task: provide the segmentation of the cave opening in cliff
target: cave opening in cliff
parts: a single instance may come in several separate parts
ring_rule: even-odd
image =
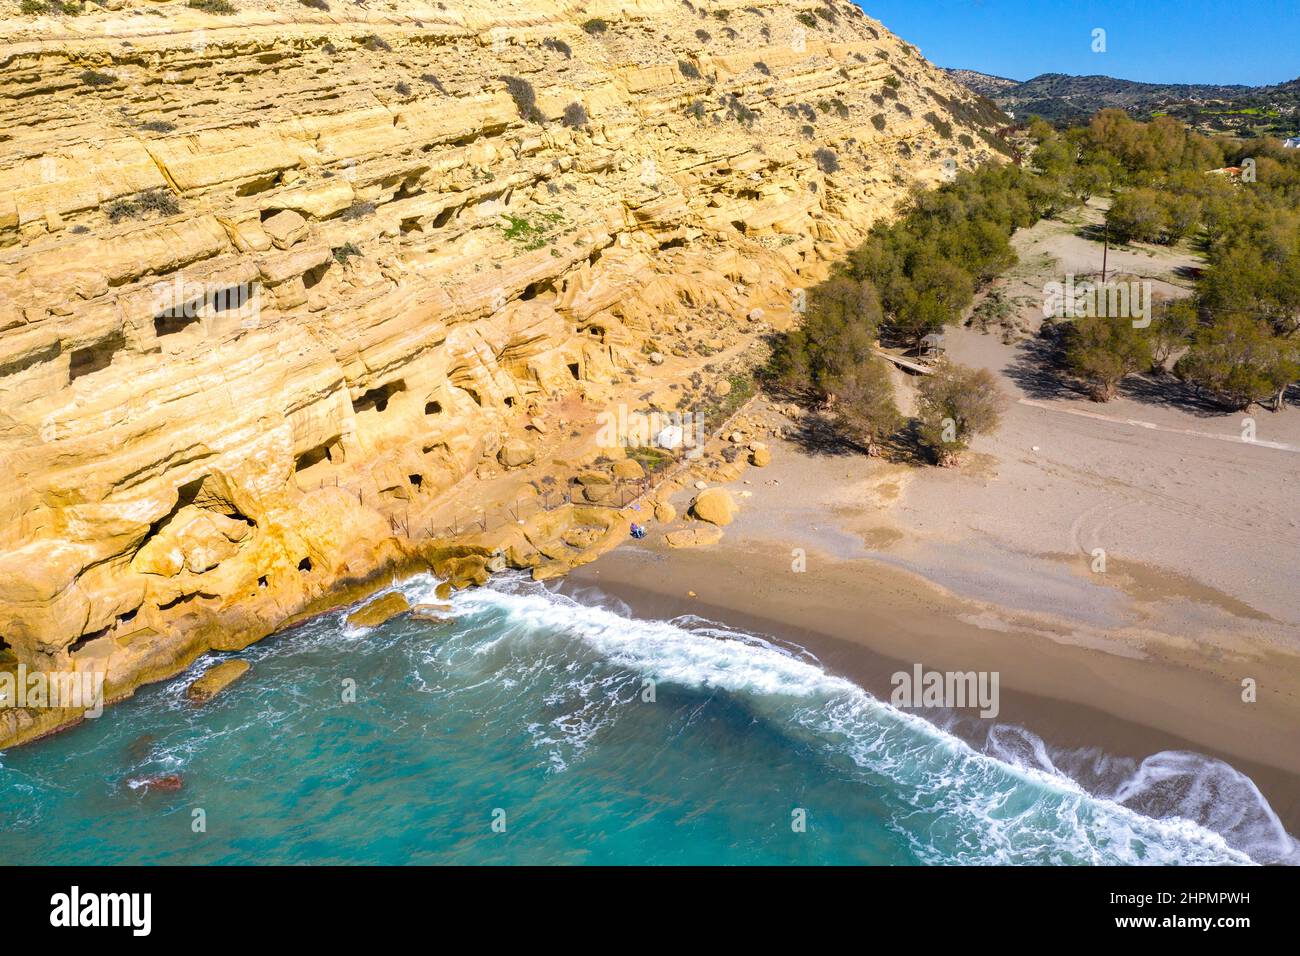
[[[114,355],[125,347],[126,343],[123,333],[119,332],[86,347],[71,352],[69,371],[69,383],[89,374],[106,369],[111,365]]]
[[[570,363],[566,366],[574,379],[579,380],[581,379],[580,370],[580,364],[575,362],[576,363]]]
[[[179,333],[199,322],[201,301],[174,307],[156,314],[154,318],[154,325],[155,335],[159,338]]]
[[[295,472],[300,473],[321,462],[333,463],[333,456],[332,449],[336,443],[332,440],[312,448],[297,456],[295,460]]]
[[[335,261],[331,258],[325,262],[303,273],[303,284],[305,289],[310,290],[319,284],[324,278]]]
[[[427,416],[441,414],[443,410],[442,404],[438,401],[434,400],[429,400],[424,407],[424,414]]]
[[[423,475],[416,473],[408,475],[408,479],[411,485],[418,489],[422,488],[423,482]]]
[[[75,654],[84,648],[92,642],[108,636],[111,628],[106,627],[81,636],[68,647],[69,652]]]
[[[303,557],[297,565],[297,569],[302,572],[309,572],[313,570],[313,564],[310,557]]]
[[[392,396],[406,388],[404,382],[400,380],[367,390],[353,402],[354,414],[372,410],[381,413],[386,411]]]
[[[535,282],[528,285],[524,290],[520,297],[520,301],[530,301],[536,298],[539,293],[546,292],[552,292],[554,288],[551,282]]]

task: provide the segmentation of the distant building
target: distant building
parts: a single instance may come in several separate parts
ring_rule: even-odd
[[[1300,137],[1291,137],[1283,140],[1283,148],[1300,148]]]

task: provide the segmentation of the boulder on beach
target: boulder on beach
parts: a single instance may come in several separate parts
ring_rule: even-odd
[[[354,627],[374,627],[382,624],[393,617],[410,609],[410,604],[404,595],[399,592],[388,592],[348,616],[347,625]]]
[[[673,522],[677,516],[676,508],[668,500],[661,500],[655,503],[654,512],[655,520],[665,524]]]
[[[699,547],[711,545],[717,543],[723,535],[722,529],[715,526],[702,526],[685,529],[668,533],[664,538],[669,547],[678,548]]]
[[[770,464],[771,460],[771,452],[765,447],[755,447],[750,454],[750,462],[755,466],[760,467],[764,467]]]
[[[249,670],[251,665],[245,660],[234,659],[222,662],[209,669],[187,687],[187,697],[193,702],[204,703],[210,700]]]
[[[723,526],[730,523],[739,509],[729,492],[721,488],[709,488],[695,497],[690,508],[691,514],[698,519],[716,525]]]

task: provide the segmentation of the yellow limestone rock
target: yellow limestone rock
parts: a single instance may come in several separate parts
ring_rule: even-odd
[[[366,628],[377,627],[392,618],[410,609],[410,605],[406,597],[399,592],[394,591],[385,594],[367,604],[347,617],[347,624],[352,627],[362,627]]]
[[[725,488],[710,488],[697,495],[691,504],[690,511],[695,518],[720,526],[730,524],[739,509],[731,495]]]
[[[789,328],[791,289],[806,288],[919,187],[941,181],[940,154],[967,168],[994,157],[1001,118],[853,5],[805,30],[801,0],[756,0],[701,36],[699,15],[677,0],[567,5],[545,0],[384,3],[382,14],[340,1],[324,16],[293,0],[248,0],[220,18],[171,2],[134,18],[88,3],[77,17],[0,16],[0,99],[5,105],[0,160],[0,637],[28,668],[67,669],[77,648],[103,656],[121,690],[178,673],[201,649],[241,649],[296,616],[328,605],[339,584],[446,557],[446,542],[477,530],[469,513],[440,507],[455,497],[515,493],[498,460],[523,457],[497,437],[524,432],[549,462],[590,405],[643,378],[646,394],[665,394],[671,374],[691,375],[700,349],[731,351],[761,327]],[[609,476],[574,488],[573,502],[611,513],[622,498]],[[447,565],[456,587],[487,580],[489,554]],[[512,558],[556,575],[572,565],[527,543]],[[0,747],[29,735],[34,721],[0,718]],[[505,76],[531,86],[537,113],[517,108]],[[823,175],[814,152],[833,151],[839,170]],[[574,103],[589,119],[575,128],[561,120]],[[607,29],[589,34],[582,24],[598,13]],[[624,458],[622,445],[604,442],[605,458]],[[581,559],[625,534],[612,530]],[[812,135],[806,112],[823,101]]]
[[[715,526],[689,528],[672,532],[665,535],[665,540],[671,548],[682,548],[708,546],[717,543],[723,536],[723,530]]]
[[[643,467],[639,462],[634,459],[624,459],[615,462],[612,468],[613,474],[620,479],[631,480],[637,480],[645,477],[645,472]]]
[[[206,703],[247,672],[251,665],[245,660],[235,659],[222,662],[209,669],[187,687],[187,698],[197,703]]]

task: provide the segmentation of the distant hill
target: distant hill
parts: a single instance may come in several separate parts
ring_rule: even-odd
[[[1061,126],[1084,121],[1103,108],[1121,108],[1140,120],[1170,114],[1205,132],[1227,132],[1239,135],[1295,135],[1300,127],[1300,78],[1279,85],[1255,87],[1240,85],[1142,83],[1100,75],[1076,76],[1054,73],[1042,74],[1024,82],[969,70],[951,69],[946,72],[958,82],[991,99],[1021,120],[1035,114]]]

